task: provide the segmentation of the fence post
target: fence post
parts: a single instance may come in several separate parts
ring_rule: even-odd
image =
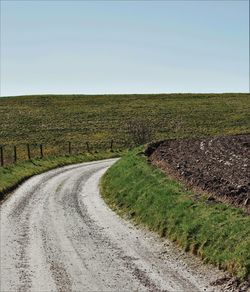
[[[44,145],[40,144],[40,157],[43,158],[44,157],[43,152],[43,146]]]
[[[32,159],[31,158],[30,146],[31,145],[27,144],[27,148],[28,160]]]
[[[1,166],[4,166],[4,157],[3,154],[4,156],[3,151],[3,146],[0,146],[1,162]]]
[[[17,161],[17,148],[18,147],[14,146],[14,163],[18,162]]]
[[[87,150],[89,153],[90,151],[89,142],[86,142]]]
[[[71,154],[71,142],[68,142],[68,150],[70,156]]]
[[[112,153],[113,149],[113,140],[112,138],[110,145],[110,150]]]

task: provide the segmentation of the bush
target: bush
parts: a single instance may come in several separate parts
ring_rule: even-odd
[[[147,143],[153,140],[154,138],[154,131],[152,126],[148,121],[144,120],[133,120],[125,123],[125,134],[128,142],[133,145],[136,146],[142,145]]]

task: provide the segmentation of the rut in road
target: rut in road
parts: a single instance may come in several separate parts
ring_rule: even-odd
[[[119,217],[105,205],[99,194],[98,183],[101,176],[117,159],[111,159],[60,168],[31,178],[15,191],[1,206],[1,291],[168,291],[204,291],[215,290],[208,284],[223,274],[214,269],[209,270],[191,257],[185,256],[168,242],[146,231],[138,229]]]

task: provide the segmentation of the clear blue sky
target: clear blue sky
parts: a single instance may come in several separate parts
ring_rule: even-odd
[[[43,93],[81,93],[85,94],[106,93],[208,92],[249,92],[249,1],[205,1],[59,1],[1,1],[1,96]]]

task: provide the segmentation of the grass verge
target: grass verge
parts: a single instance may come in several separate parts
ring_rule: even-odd
[[[174,241],[185,250],[193,253],[201,257],[206,262],[212,263],[223,269],[227,270],[242,279],[250,279],[250,216],[246,215],[240,210],[221,203],[211,203],[204,197],[200,195],[198,200],[193,191],[187,191],[183,185],[176,181],[167,177],[158,169],[149,164],[144,156],[137,155],[138,150],[127,154],[108,170],[103,177],[101,183],[101,189],[102,195],[105,200],[112,208],[117,210],[122,215],[127,215],[137,223],[141,223],[147,226],[152,230],[158,232],[161,236],[166,237]]]
[[[118,157],[123,153],[113,152],[99,152],[97,153],[86,153],[78,155],[72,156],[49,157],[44,159],[34,159],[16,164],[0,168],[0,202],[4,199],[9,192],[13,190],[21,183],[34,175],[39,174],[48,170],[67,165],[84,162],[104,159]]]

